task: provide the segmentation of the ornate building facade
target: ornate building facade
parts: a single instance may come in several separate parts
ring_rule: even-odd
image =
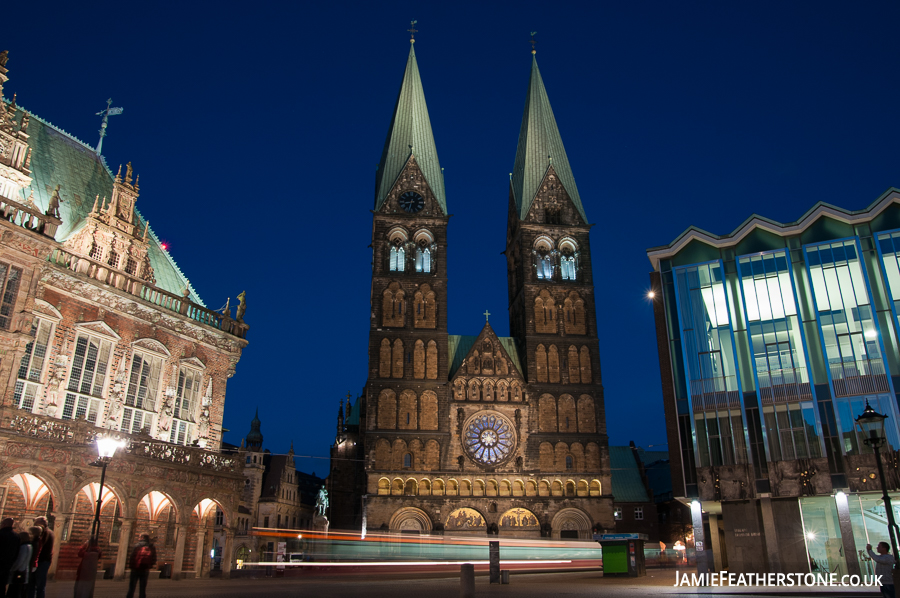
[[[589,226],[539,71],[534,59],[510,188],[506,250],[512,338],[498,337],[488,323],[476,336],[449,335],[447,327],[448,202],[413,45],[410,54],[376,178],[368,379],[362,399],[340,416],[338,438],[332,450],[332,517],[334,526],[426,533],[500,534],[524,537],[590,538],[592,530],[614,528],[589,241]]]
[[[0,516],[16,518],[17,525],[29,525],[36,515],[48,515],[59,542],[50,573],[74,574],[78,549],[88,536],[99,489],[100,469],[92,466],[97,456],[93,442],[100,434],[121,437],[126,445],[110,464],[102,500],[100,540],[104,556],[101,565],[124,575],[129,545],[144,531],[157,538],[161,563],[170,565],[174,576],[207,574],[211,565],[207,555],[216,529],[229,553],[243,481],[241,457],[219,454],[226,385],[247,343],[242,303],[235,318],[207,309],[135,206],[141,193],[130,163],[115,176],[91,147],[16,105],[16,96],[0,104],[0,296]],[[7,52],[0,53],[0,100],[7,80]]]

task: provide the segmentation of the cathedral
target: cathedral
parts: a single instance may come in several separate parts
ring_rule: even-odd
[[[506,249],[511,337],[499,337],[488,323],[474,336],[448,334],[447,265],[453,253],[447,243],[448,199],[412,39],[410,52],[376,176],[373,218],[373,262],[367,380],[362,398],[340,409],[329,484],[332,495],[331,524],[335,528],[408,533],[590,539],[594,531],[615,529],[589,240],[589,224],[534,55],[509,192]]]

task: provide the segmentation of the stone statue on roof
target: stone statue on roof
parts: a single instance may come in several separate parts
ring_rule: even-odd
[[[242,291],[238,296],[239,304],[237,308],[236,316],[237,322],[243,322],[243,318],[246,308],[246,302],[245,297],[246,291]]]
[[[8,59],[8,52],[9,51],[5,50],[1,52],[0,53],[0,67],[5,67],[7,63]]]
[[[55,218],[60,219],[59,207],[61,199],[60,196],[60,191],[61,185],[58,184],[52,193],[46,213],[46,215],[51,216]]]

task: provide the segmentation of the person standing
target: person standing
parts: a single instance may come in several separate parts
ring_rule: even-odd
[[[881,593],[884,598],[895,598],[895,588],[892,574],[896,559],[890,552],[890,547],[887,542],[879,542],[877,546],[878,555],[873,552],[871,544],[866,544],[866,549],[869,556],[876,564],[875,569],[875,576],[881,576]]]
[[[11,518],[4,518],[0,523],[0,596],[5,592],[10,575],[10,570],[18,555],[20,540],[18,534],[13,530],[14,520]]]
[[[149,534],[141,534],[139,541],[135,546],[131,553],[130,564],[131,571],[127,598],[133,598],[136,586],[140,581],[140,589],[139,598],[147,598],[146,589],[150,570],[155,566],[157,557],[155,546],[151,543]]]
[[[11,567],[9,581],[9,586],[5,595],[8,598],[25,598],[31,575],[33,545],[34,537],[28,532],[19,532],[18,537],[20,543],[18,555]]]
[[[38,543],[36,562],[36,570],[34,571],[33,582],[29,587],[34,587],[34,594],[29,589],[29,598],[45,598],[45,595],[48,573],[52,560],[52,555],[54,547],[54,534],[49,528],[48,520],[42,516],[34,519],[34,526],[39,527],[41,531]]]

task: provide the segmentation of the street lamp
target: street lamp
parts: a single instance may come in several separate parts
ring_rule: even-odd
[[[94,520],[92,526],[91,538],[92,542],[96,543],[98,538],[102,500],[102,494],[105,482],[106,469],[117,449],[125,445],[124,440],[108,437],[98,437],[96,441],[99,458],[93,465],[99,465],[102,469]]]
[[[880,454],[880,448],[886,444],[884,424],[888,416],[880,414],[873,409],[867,399],[865,409],[861,415],[856,418],[856,423],[864,438],[863,442],[873,448],[881,485],[888,524],[890,541],[894,556],[898,556],[896,534],[897,526],[892,508]]]

